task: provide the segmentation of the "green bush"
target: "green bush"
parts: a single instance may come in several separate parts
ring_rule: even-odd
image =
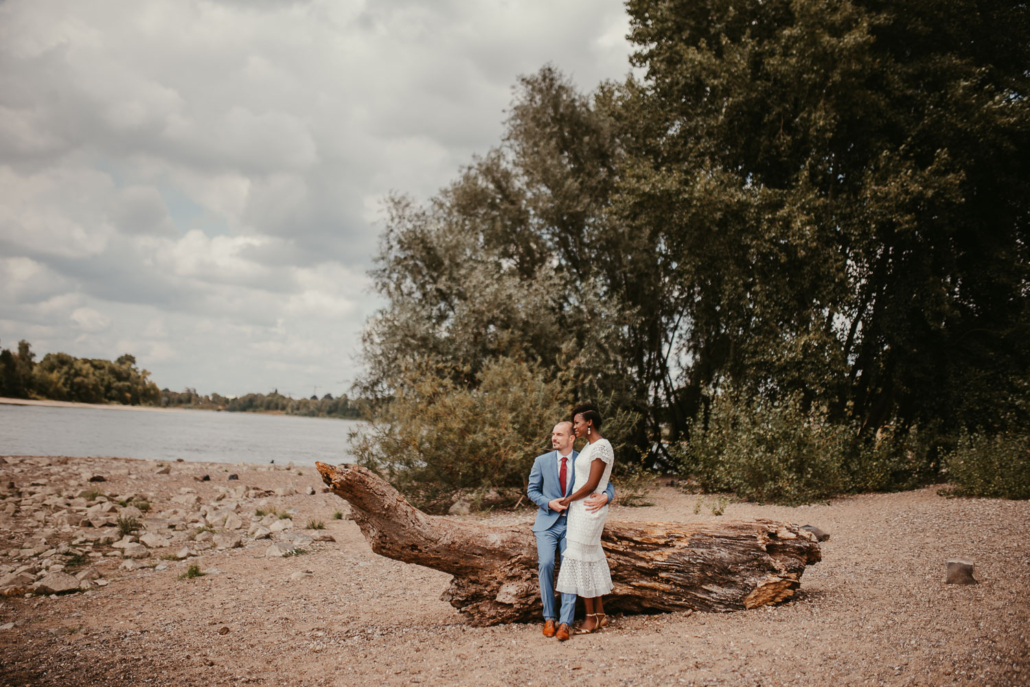
[[[1030,499],[1030,434],[999,434],[992,436],[982,433],[971,433],[963,432],[958,439],[956,447],[945,455],[946,476],[953,487],[952,494],[959,496],[994,497],[1013,499]]]
[[[672,448],[684,476],[694,478],[704,492],[732,492],[745,500],[793,505],[828,498],[845,493],[912,488],[936,479],[938,466],[931,459],[936,453],[937,435],[931,432],[899,431],[889,425],[873,436],[861,437],[856,424],[831,422],[825,413],[817,409],[806,410],[799,394],[779,401],[748,399],[732,390],[715,395],[706,422],[700,414],[691,424],[691,439]]]
[[[445,510],[459,493],[474,494],[492,489],[523,490],[533,459],[546,449],[552,427],[568,413],[559,382],[549,380],[533,365],[506,359],[488,363],[478,377],[478,389],[458,385],[428,364],[405,370],[400,386],[391,400],[374,411],[366,430],[351,434],[352,449],[359,463],[382,475],[418,507],[433,511]]]
[[[798,398],[792,397],[780,402],[759,401],[749,402],[731,391],[716,396],[711,408],[706,428],[700,416],[692,423],[690,440],[677,445],[674,450],[685,473],[694,477],[705,492],[733,492],[745,500],[793,504],[827,498],[845,491],[848,485],[844,462],[852,442],[853,432],[850,427],[831,424],[819,413],[805,413]]]
[[[487,362],[481,372],[458,383],[442,368],[425,362],[399,370],[397,387],[391,398],[372,410],[367,426],[350,434],[351,446],[358,463],[382,475],[416,506],[429,512],[444,512],[458,498],[464,498],[474,509],[515,504],[524,494],[533,459],[550,449],[550,433],[555,423],[566,420],[573,404],[565,390],[576,387],[571,372],[548,375],[536,365],[509,358],[500,358]],[[635,414],[610,407],[610,398],[598,400],[605,418],[604,433],[618,452],[636,419]]]

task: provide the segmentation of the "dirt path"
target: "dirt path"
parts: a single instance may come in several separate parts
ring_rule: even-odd
[[[618,618],[608,631],[562,643],[542,637],[537,624],[471,629],[440,596],[448,582],[445,574],[375,556],[351,521],[332,518],[347,505],[322,489],[314,469],[172,463],[165,475],[154,462],[117,459],[13,458],[0,459],[0,579],[28,566],[33,580],[72,560],[66,571],[98,576],[85,591],[54,597],[17,595],[0,599],[0,681],[6,685],[220,685],[224,684],[301,685],[415,684],[544,685],[555,681],[637,685],[1022,685],[1029,684],[1030,502],[942,499],[934,489],[842,499],[830,504],[798,508],[731,503],[722,518],[765,517],[818,526],[833,535],[823,546],[823,561],[807,570],[798,600],[780,607],[732,614],[661,615]],[[122,512],[122,506],[77,496],[93,488],[130,505],[145,499],[151,507],[140,519],[170,541],[129,562],[101,536],[117,529],[102,522]],[[697,498],[666,488],[657,493],[655,508],[614,508],[613,520],[714,520],[708,508],[693,514]],[[974,558],[979,586],[943,585],[945,558]],[[292,511],[292,526],[261,540],[247,535],[269,516],[254,516],[256,510]],[[278,559],[265,556],[275,539],[304,553]],[[211,541],[193,541],[198,526],[213,522],[215,532],[199,537],[241,547],[218,550]],[[483,520],[531,523],[531,511],[490,515]],[[82,515],[106,508],[95,527],[80,527]],[[191,563],[209,573],[196,579],[178,579]],[[322,520],[326,530],[304,530],[309,520]],[[307,541],[328,532],[336,541]]]

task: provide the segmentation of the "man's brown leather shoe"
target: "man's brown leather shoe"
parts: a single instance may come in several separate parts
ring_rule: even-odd
[[[558,626],[558,628],[556,632],[556,636],[559,641],[567,641],[570,637],[570,629],[568,624],[563,623]]]
[[[546,620],[544,624],[543,631],[544,636],[549,638],[554,637],[556,633],[555,622],[554,620]]]

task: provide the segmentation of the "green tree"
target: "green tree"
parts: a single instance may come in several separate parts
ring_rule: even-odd
[[[639,233],[662,235],[661,249],[667,252],[685,329],[678,340],[683,372],[673,400],[684,405],[675,418],[692,416],[705,388],[730,379],[739,388],[774,398],[803,391],[806,403],[825,402],[838,422],[855,418],[865,433],[893,422],[979,425],[993,420],[1029,368],[1027,221],[1030,214],[1030,111],[1027,98],[1030,25],[1026,4],[1006,2],[826,2],[822,0],[629,0],[633,61],[646,75],[623,90],[627,156],[612,212]]]

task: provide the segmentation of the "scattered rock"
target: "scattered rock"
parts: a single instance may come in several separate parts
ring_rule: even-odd
[[[38,594],[59,594],[78,590],[80,585],[80,581],[71,575],[61,572],[55,572],[47,575],[41,580],[32,586],[34,591]]]
[[[268,528],[260,526],[253,532],[253,539],[257,540],[266,539],[270,538],[271,532]]]
[[[125,547],[138,541],[137,537],[130,535],[125,535],[122,539],[112,544],[112,547],[118,549],[124,549]]]
[[[99,571],[93,566],[81,571],[75,576],[78,580],[82,581],[87,580],[95,580],[100,578]]]
[[[463,499],[459,499],[452,504],[448,511],[450,515],[469,515],[471,511],[470,504]]]
[[[136,559],[149,557],[150,553],[148,549],[141,544],[135,543],[130,543],[125,546],[123,550],[123,558],[129,558]]]
[[[224,526],[226,530],[237,530],[243,528],[243,522],[239,516],[234,513],[231,513],[226,516]]]
[[[293,546],[290,544],[282,542],[277,542],[272,544],[266,549],[265,556],[269,558],[274,557],[282,557],[293,552],[294,550]]]
[[[299,571],[291,573],[289,580],[293,581],[297,581],[313,577],[312,571]]]
[[[190,553],[189,549],[187,547],[183,547],[176,552],[175,557],[179,560],[184,560],[189,557]]]
[[[206,474],[199,479],[199,481],[205,482],[210,481],[210,476]]]
[[[221,550],[235,548],[241,546],[241,537],[237,534],[226,532],[221,532],[214,535],[212,540],[217,549]]]
[[[230,629],[226,626],[224,626],[218,630],[218,634],[221,635],[227,635],[230,631]]]
[[[311,486],[307,486],[305,490],[305,495],[313,495],[316,493],[314,488]]]
[[[946,561],[947,571],[946,584],[978,584],[978,580],[973,577],[974,567],[974,561],[967,559],[949,559]]]
[[[167,466],[167,465],[160,468],[156,471],[156,474],[161,475],[169,475],[171,471],[170,466]]]
[[[293,527],[293,523],[292,519],[287,518],[285,519],[277,519],[268,529],[273,533],[281,532]]]
[[[139,541],[148,548],[152,549],[157,548],[161,548],[169,546],[171,542],[168,538],[154,533],[147,533],[140,537]]]
[[[122,508],[120,512],[120,516],[126,518],[131,517],[139,520],[143,520],[143,515],[142,511],[137,508],[133,506],[128,506]]]
[[[106,482],[106,478],[102,476],[98,475],[92,475],[88,480],[88,482],[95,483]]]
[[[237,474],[231,474],[228,476],[228,480],[231,481],[237,480],[239,479]]]

